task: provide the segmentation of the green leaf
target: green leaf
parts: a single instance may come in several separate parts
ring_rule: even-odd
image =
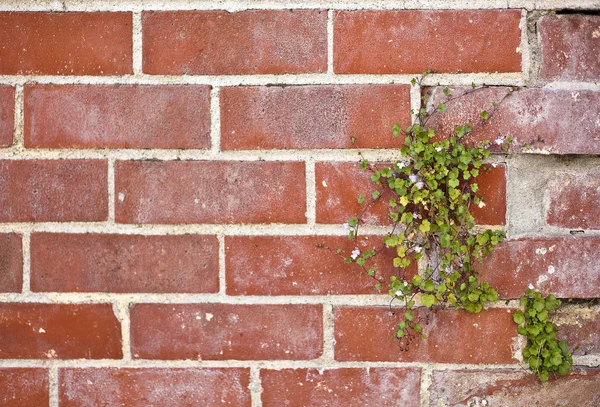
[[[424,219],[419,227],[419,229],[422,231],[420,232],[426,233],[430,231],[431,229],[431,224],[426,218],[425,221]]]
[[[360,205],[361,204],[365,201],[365,198],[364,194],[361,193],[358,197],[357,201]]]
[[[435,304],[436,303],[436,299],[434,295],[430,294],[424,294],[421,296],[421,300],[422,304],[429,308]]]
[[[437,108],[437,112],[442,113],[446,112],[447,110],[447,108],[446,104],[445,104],[441,103],[443,104],[439,104]]]
[[[480,117],[484,120],[488,120],[489,118],[489,113],[485,110],[480,113]]]
[[[515,323],[519,324],[523,324],[525,322],[525,318],[523,312],[521,311],[516,311],[513,315],[513,319]]]

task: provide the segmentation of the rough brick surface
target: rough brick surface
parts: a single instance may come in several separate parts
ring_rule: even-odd
[[[370,368],[368,369],[329,369],[325,370],[305,369],[261,370],[261,377],[263,390],[262,397],[262,406],[267,407],[276,407],[284,405],[291,407],[320,406],[375,407],[384,406],[419,407],[420,379],[420,371],[416,369],[400,369]]]
[[[0,234],[0,292],[20,292],[22,287],[22,271],[23,267],[22,244],[21,236],[17,234],[8,233],[10,234]]]
[[[270,87],[229,87],[221,89],[221,116],[222,148],[227,150],[328,148],[393,148],[399,146],[399,141],[392,136],[391,127],[393,123],[398,123],[405,127],[410,124],[410,102],[409,87],[405,85],[316,85],[312,86]]]
[[[580,229],[600,229],[600,172],[570,171],[557,173],[548,185],[548,194],[550,201],[547,217],[548,224],[569,228]]]
[[[98,160],[0,160],[0,222],[22,222],[35,221],[39,222],[98,221],[106,220],[108,213],[107,162]]]
[[[143,21],[143,69],[145,73],[156,74],[271,74],[317,72],[326,72],[327,44],[327,12],[323,10],[251,10],[234,13],[214,11],[145,12],[142,17]]]
[[[538,25],[541,53],[541,76],[548,80],[600,80],[600,62],[598,56],[600,52],[600,16],[594,15],[546,15],[540,20]]]
[[[0,86],[0,148],[12,146],[13,142],[14,118],[15,89],[9,86]]]
[[[424,328],[424,333],[430,335],[425,341],[419,338],[412,342],[408,351],[401,351],[399,342],[393,337],[401,316],[391,314],[389,307],[335,307],[334,312],[335,342],[335,358],[339,361],[391,361],[453,363],[474,363],[503,364],[516,362],[513,358],[511,348],[517,335],[512,317],[513,309],[490,309],[478,314],[471,314],[461,311],[442,309],[434,311],[421,309],[415,316]]]
[[[116,406],[141,407],[152,406],[208,406],[225,405],[235,407],[250,407],[249,380],[249,369],[205,369],[189,368],[185,369],[167,368],[138,369],[91,368],[87,369],[59,369],[59,395],[61,407]]]
[[[562,307],[553,312],[552,319],[558,328],[558,337],[567,341],[571,350],[574,355],[596,355],[600,354],[600,308],[596,307],[586,308],[576,308],[570,305],[565,301]]]
[[[31,291],[80,292],[146,292],[189,293],[218,292],[218,242],[214,236],[173,235],[169,236],[141,236],[85,234],[55,234],[46,233],[31,235]]]
[[[33,85],[25,87],[25,147],[48,148],[210,148],[210,140],[209,87],[189,85],[152,86],[76,85]]]
[[[516,298],[521,296],[530,284],[545,294],[553,294],[560,298],[597,298],[600,284],[600,263],[598,256],[600,249],[600,238],[596,237],[570,237],[527,238],[503,242],[477,266],[481,280],[489,282],[491,286],[497,289],[502,298]]]
[[[335,13],[334,28],[334,72],[339,73],[375,73],[379,74],[410,73],[418,74],[428,69],[435,69],[441,72],[516,72],[521,70],[521,55],[519,50],[521,39],[521,32],[519,25],[521,14],[519,10],[450,10],[432,11],[414,10],[392,11],[364,11],[340,11]]]
[[[304,164],[299,162],[179,162],[123,161],[115,164],[116,188],[116,220],[122,223],[304,223],[306,207]]]
[[[356,264],[348,265],[344,263],[344,257],[349,257],[352,250],[357,247],[362,251],[374,249],[380,252],[377,256],[365,263],[367,269],[373,267],[376,271],[375,277],[388,282],[391,275],[399,275],[400,269],[392,267],[392,260],[395,255],[395,249],[384,248],[381,236],[366,236],[357,242],[348,240],[347,236],[283,236],[279,237],[257,236],[242,236],[238,237],[227,237],[225,241],[227,288],[227,293],[231,295],[324,295],[347,294],[375,294],[374,286],[378,281],[368,276],[362,268]],[[400,273],[401,277],[409,279],[416,274],[416,265],[414,262],[407,270]],[[318,249],[315,245],[324,243],[332,250]],[[338,257],[335,251],[339,248],[343,250]]]
[[[38,407],[49,407],[49,389],[48,372],[46,369],[26,368],[2,368],[0,371],[0,405],[4,407],[21,407],[25,406]]]
[[[121,327],[113,312],[112,304],[57,304],[3,303],[0,308],[0,359],[116,359],[122,357],[121,340]]]
[[[115,75],[132,73],[132,13],[0,13],[0,36],[3,40],[3,45],[0,49],[0,74],[11,75],[20,74],[29,75],[33,74],[50,75]]]
[[[570,406],[590,407],[597,406],[600,402],[600,394],[597,390],[600,383],[600,372],[595,369],[574,372],[566,377],[561,377],[550,382],[546,385],[541,385],[536,375],[519,370],[514,370],[434,371],[430,391],[430,406],[460,407],[465,406],[545,406],[551,407]]]
[[[133,357],[139,359],[246,360],[270,360],[277,359],[292,360],[315,359],[322,354],[322,307],[315,305],[242,305],[220,304],[137,304],[131,310],[131,344]]]

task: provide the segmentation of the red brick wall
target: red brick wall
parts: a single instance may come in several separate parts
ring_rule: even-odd
[[[288,1],[23,1],[9,0],[0,5],[0,406],[69,407],[110,406],[461,406],[600,405],[600,158],[600,5],[594,1],[564,1],[564,13],[553,0],[513,0],[472,2],[425,0],[419,2],[334,0]],[[497,288],[502,299],[477,316],[449,309],[416,311],[428,321],[431,336],[403,353],[391,336],[397,317],[390,313],[387,296],[374,293],[372,280],[315,245],[322,242],[352,250],[342,224],[358,213],[357,194],[371,192],[369,180],[357,167],[359,151],[371,161],[387,162],[398,156],[397,141],[390,136],[393,122],[407,126],[423,92],[439,98],[443,87],[463,88],[472,84],[493,86],[448,105],[448,112],[429,123],[440,131],[477,119],[479,111],[502,99],[509,86],[525,88],[502,102],[488,124],[473,135],[478,140],[509,136],[532,147],[494,154],[487,165],[495,167],[478,180],[488,205],[474,214],[481,227],[505,228],[509,239],[479,265],[479,274]],[[570,340],[576,366],[571,375],[542,385],[519,364],[523,339],[517,336],[511,314],[527,285],[569,299],[554,317],[562,335]],[[362,246],[386,233],[384,208],[375,206],[366,220]],[[423,89],[410,86],[411,78],[429,67],[440,71],[424,80]],[[384,279],[389,275],[389,257],[378,257]]]

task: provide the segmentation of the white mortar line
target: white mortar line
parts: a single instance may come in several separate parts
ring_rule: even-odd
[[[331,363],[335,361],[334,356],[334,347],[335,343],[334,328],[334,317],[333,308],[332,304],[323,304],[323,353],[321,359],[322,361]]]
[[[22,293],[27,294],[31,293],[30,282],[31,271],[30,268],[30,257],[31,259],[30,250],[30,233],[26,232],[22,234],[22,244],[23,266],[22,275],[23,279],[22,288]]]
[[[123,360],[128,361],[132,360],[131,352],[130,339],[131,338],[130,331],[130,321],[129,302],[125,300],[126,301],[118,301],[112,305],[113,307],[115,315],[121,324],[122,346]]]
[[[575,82],[561,81],[552,82],[547,84],[543,86],[543,89],[569,90],[581,90],[600,91],[600,83],[598,82],[593,83],[589,82]]]
[[[332,8],[328,10],[327,27],[327,73],[332,74],[334,73],[334,22],[335,12]]]
[[[523,73],[525,83],[528,83],[531,79],[530,75],[531,75],[530,69],[531,67],[531,53],[529,45],[528,27],[527,16],[527,10],[521,10],[521,18],[519,26],[521,30],[521,39],[519,48],[521,55],[521,70]]]
[[[59,387],[58,366],[54,363],[49,366],[49,407],[59,407]]]
[[[250,380],[249,387],[251,398],[251,407],[262,407],[262,401],[261,397],[263,389],[262,388],[260,373],[260,368],[251,364],[250,369]]]
[[[217,237],[219,244],[218,262],[219,266],[219,271],[218,269],[219,277],[219,294],[226,296],[226,260],[225,253],[226,249],[225,244],[225,238],[223,234],[219,234]]]
[[[422,368],[421,372],[420,393],[420,407],[430,407],[429,401],[430,399],[430,394],[429,390],[431,385],[432,379],[432,368],[428,366]]]
[[[215,155],[219,154],[221,147],[221,137],[220,114],[220,87],[212,87],[210,94],[210,128],[211,148],[210,152]]]
[[[315,164],[314,160],[308,158],[305,163],[306,181],[306,212],[308,227],[312,229],[316,226],[316,185]]]
[[[13,149],[20,150],[24,148],[24,92],[23,85],[20,84],[15,86],[15,95],[14,116],[14,120]]]
[[[115,224],[115,207],[116,203],[115,198],[115,159],[109,159],[107,164],[108,172],[107,176],[108,192],[108,224]]]
[[[132,43],[133,47],[132,51],[133,69],[133,74],[142,74],[143,59],[142,48],[142,13],[138,11],[133,13],[132,18]]]

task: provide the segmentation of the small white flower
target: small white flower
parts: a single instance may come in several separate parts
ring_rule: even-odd
[[[442,151],[442,147],[437,147],[434,149],[438,152]]]
[[[529,283],[528,286],[529,289],[533,290],[534,288],[533,284]]]
[[[500,145],[504,143],[504,138],[502,137],[498,137],[494,142],[496,143],[494,144]]]
[[[356,260],[361,253],[359,249],[357,248],[356,248],[351,252],[351,256],[350,257],[354,260]]]
[[[424,187],[425,183],[423,181],[419,181],[414,185],[416,185],[418,189],[422,189]]]
[[[493,163],[490,165],[494,168],[496,168],[498,165],[499,164]]]
[[[395,294],[396,297],[400,297],[402,294],[402,292],[400,291],[396,291]]]
[[[415,212],[413,212],[412,215],[413,215],[413,219],[415,219],[419,218],[419,214]]]
[[[407,163],[403,161],[398,161],[396,164],[399,169],[401,169],[407,166]]]
[[[417,253],[421,253],[422,249],[422,247],[420,246],[416,246],[415,248],[414,246],[414,251]]]
[[[414,183],[418,181],[419,177],[415,174],[411,174],[409,177],[409,180]]]
[[[350,229],[350,227],[349,223],[344,223],[343,225],[344,229]]]
[[[480,201],[478,205],[479,208],[482,208],[486,206],[486,204],[482,201]]]
[[[408,286],[408,282],[404,281],[406,282],[403,282],[403,284],[405,287]]]

